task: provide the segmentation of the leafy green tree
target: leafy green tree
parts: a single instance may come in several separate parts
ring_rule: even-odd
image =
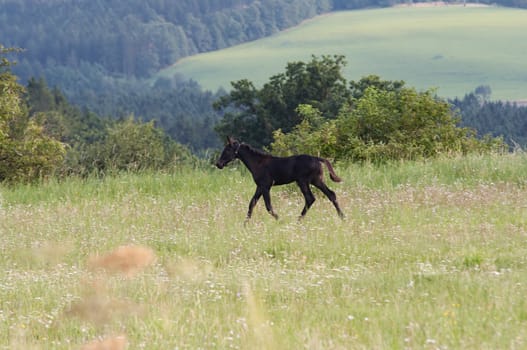
[[[396,81],[382,80],[379,76],[375,75],[369,75],[364,77],[357,81],[351,81],[349,86],[350,90],[351,97],[356,100],[360,99],[365,93],[368,88],[374,87],[379,90],[388,91],[392,91],[396,92],[401,90],[405,85],[405,81]]]
[[[45,134],[67,144],[65,158],[59,172],[63,176],[72,174],[85,175],[95,170],[97,162],[93,160],[98,158],[91,153],[96,153],[94,144],[105,139],[108,127],[113,124],[111,120],[102,118],[94,113],[87,110],[82,110],[70,104],[62,93],[57,89],[49,89],[44,79],[32,79],[28,83],[25,98],[29,112],[29,117],[42,125]]]
[[[0,134],[1,140],[5,140],[8,136],[9,127],[13,120],[18,118],[25,113],[22,102],[23,87],[18,84],[16,80],[16,76],[12,75],[9,69],[11,62],[7,59],[6,55],[17,50],[13,48],[6,48],[0,44],[0,95]]]
[[[165,156],[162,132],[158,129],[154,128],[153,122],[143,124],[139,124],[134,121],[133,116],[119,123],[109,129],[107,138],[105,142],[105,160],[107,163],[107,167],[119,170],[137,171],[143,169],[159,168],[165,163]]]
[[[65,152],[65,145],[53,138],[45,134],[43,127],[37,121],[28,117],[28,112],[23,99],[24,88],[18,84],[16,77],[8,70],[12,63],[6,58],[7,54],[18,50],[11,48],[6,48],[0,45],[0,54],[1,58],[0,65],[0,182],[7,181],[11,182],[24,181],[30,181],[51,175],[59,167],[63,160]]]
[[[474,91],[475,94],[481,97],[482,101],[487,101],[489,100],[492,93],[491,87],[488,85],[481,85],[477,87],[476,88]]]
[[[229,95],[221,97],[214,105],[215,109],[224,113],[224,117],[220,122],[216,129],[221,139],[232,134],[259,147],[269,145],[272,140],[274,131],[280,129],[285,133],[290,132],[303,118],[298,112],[297,107],[302,104],[308,104],[319,110],[324,118],[329,119],[335,118],[342,104],[349,100],[349,92],[346,87],[346,81],[342,75],[342,69],[346,63],[342,55],[315,57],[309,62],[296,62],[288,63],[285,72],[272,76],[269,81],[259,90],[254,87],[253,83],[247,80],[242,80],[232,83],[233,88]]]
[[[246,79],[232,82],[232,89],[230,93],[219,98],[212,106],[223,114],[223,117],[215,128],[221,138],[225,139],[226,136],[235,135],[241,139],[256,146],[262,146],[267,140],[267,135],[269,127],[267,127],[264,118],[258,96],[258,92],[253,83]]]

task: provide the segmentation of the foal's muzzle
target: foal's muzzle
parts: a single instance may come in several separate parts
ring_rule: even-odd
[[[224,165],[224,164],[218,161],[216,164],[217,168],[222,169],[223,169]]]

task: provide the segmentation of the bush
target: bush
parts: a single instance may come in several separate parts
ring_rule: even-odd
[[[107,128],[105,139],[92,144],[78,144],[75,149],[68,153],[66,172],[72,172],[81,175],[96,173],[100,175],[111,172],[118,172],[122,171],[133,172],[147,170],[156,170],[173,168],[183,163],[193,162],[194,158],[191,154],[190,150],[174,141],[164,133],[162,129],[156,128],[153,121],[147,123],[137,122],[132,116]]]
[[[344,104],[335,120],[324,120],[315,108],[305,105],[298,107],[298,112],[304,120],[289,133],[285,134],[279,130],[274,133],[274,141],[271,145],[273,151],[282,154],[305,152],[336,159],[359,161],[413,160],[446,155],[503,151],[505,147],[503,140],[489,137],[478,139],[473,129],[458,127],[460,119],[452,110],[448,103],[435,97],[431,91],[420,93],[411,88],[405,88],[384,90],[371,86],[366,88],[363,95],[354,101],[354,108]]]
[[[336,125],[334,120],[327,121],[318,110],[310,105],[301,104],[295,112],[303,119],[300,123],[294,127],[292,132],[288,133],[283,133],[281,129],[276,130],[273,134],[274,141],[271,145],[273,152],[283,156],[287,156],[301,153],[305,153],[322,157],[334,157],[337,138],[337,134]]]

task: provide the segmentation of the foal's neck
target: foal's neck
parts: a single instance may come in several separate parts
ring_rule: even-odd
[[[272,156],[263,153],[263,152],[252,149],[249,145],[242,144],[238,151],[238,157],[252,173],[255,171],[261,163],[264,158],[268,158]]]

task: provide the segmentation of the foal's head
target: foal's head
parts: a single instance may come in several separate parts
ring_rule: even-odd
[[[240,147],[240,143],[232,138],[228,136],[227,141],[228,141],[222,152],[220,157],[216,163],[216,166],[220,169],[221,169],[226,165],[233,160],[238,157],[238,152]]]

